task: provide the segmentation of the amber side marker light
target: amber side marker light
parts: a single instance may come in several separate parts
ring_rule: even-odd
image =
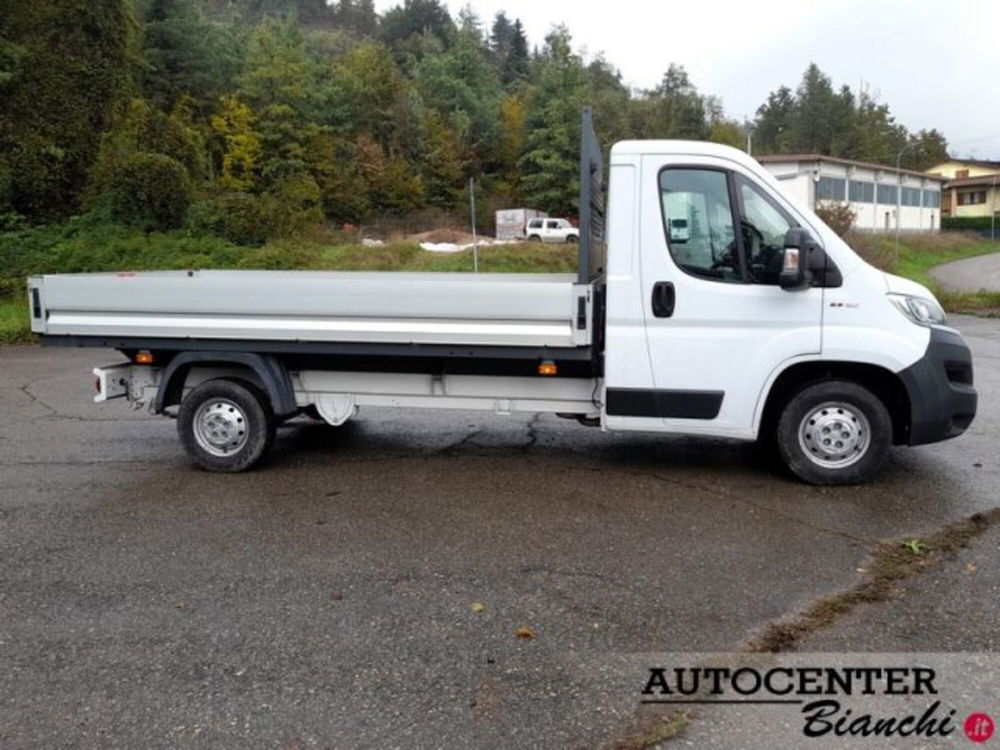
[[[552,360],[546,360],[538,364],[538,374],[544,376],[552,376],[557,375],[557,366]]]
[[[134,357],[134,363],[142,365],[149,365],[153,363],[153,354],[148,351],[141,351],[136,353]]]

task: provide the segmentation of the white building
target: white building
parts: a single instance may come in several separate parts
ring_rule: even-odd
[[[890,232],[896,229],[896,213],[899,206],[899,231],[936,231],[940,229],[941,207],[941,190],[946,178],[906,169],[898,171],[894,167],[814,154],[757,156],[758,161],[777,178],[789,197],[810,210],[827,203],[848,203],[855,214],[855,228],[862,231]]]

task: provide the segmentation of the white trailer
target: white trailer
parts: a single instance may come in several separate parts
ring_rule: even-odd
[[[366,406],[475,409],[501,413],[550,411],[608,431],[638,431],[727,437],[773,444],[793,473],[809,483],[840,484],[863,481],[876,471],[894,444],[916,445],[948,439],[964,432],[976,414],[971,352],[927,288],[870,267],[810,211],[790,204],[768,172],[741,151],[714,144],[678,141],[622,142],[612,148],[607,179],[588,110],[584,112],[581,170],[579,267],[577,275],[523,275],[206,271],[37,276],[28,279],[32,326],[47,346],[88,346],[118,349],[127,361],[95,370],[98,402],[122,397],[177,419],[181,439],[196,465],[215,471],[240,471],[257,463],[269,449],[278,423],[305,412],[339,426]]]

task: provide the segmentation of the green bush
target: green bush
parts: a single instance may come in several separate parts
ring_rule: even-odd
[[[992,226],[992,221],[990,216],[980,216],[976,217],[942,217],[941,226],[942,230],[990,230]]]
[[[0,278],[0,301],[11,299],[25,294],[26,284],[24,279],[18,278]]]
[[[194,236],[184,231],[146,233],[136,229],[114,224],[101,223],[99,217],[87,214],[62,224],[42,226],[4,234],[0,240],[0,277],[14,279],[22,286],[24,277],[33,274],[204,268],[231,268],[239,265],[247,251],[221,238],[212,235]]]
[[[183,165],[172,157],[161,154],[140,152],[129,157],[111,175],[109,197],[111,210],[114,218],[128,225],[148,231],[178,228],[183,224],[192,199],[192,191],[187,171]]]
[[[194,232],[210,232],[237,244],[244,245],[259,245],[264,243],[274,232],[269,203],[257,196],[240,192],[230,192],[197,202],[192,206],[189,216],[189,224]]]
[[[322,268],[323,254],[320,247],[291,242],[278,242],[261,247],[247,250],[240,261],[239,267],[245,269],[278,270],[297,270]]]
[[[270,219],[274,230],[272,236],[279,237],[293,237],[323,221],[323,214],[321,206],[321,191],[315,180],[309,175],[298,173],[282,177],[265,196],[269,206]]]
[[[839,236],[843,237],[852,229],[857,214],[851,209],[849,204],[834,202],[826,202],[814,208],[816,215],[831,229]]]
[[[189,213],[189,225],[194,232],[210,232],[240,245],[261,245],[270,239],[295,237],[321,223],[323,219],[320,189],[313,178],[304,174],[293,174],[282,178],[267,192],[259,196],[243,192],[228,192],[197,202]]]

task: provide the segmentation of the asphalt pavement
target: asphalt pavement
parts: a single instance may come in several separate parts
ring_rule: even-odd
[[[929,273],[945,290],[953,292],[968,292],[987,291],[1000,292],[1000,252],[974,257],[941,265],[931,269]]]
[[[0,351],[0,747],[215,748],[595,748],[623,737],[635,722],[649,654],[734,651],[765,626],[855,582],[876,539],[918,535],[999,505],[1000,323],[958,317],[975,353],[980,415],[965,437],[935,446],[896,450],[880,479],[856,488],[810,488],[764,465],[751,447],[731,442],[601,433],[558,418],[372,410],[341,429],[297,422],[281,429],[273,458],[259,470],[235,476],[208,474],[191,468],[177,440],[174,423],[116,404],[92,404],[90,368],[120,360],[114,352],[20,347]],[[996,648],[997,535],[977,538],[967,556],[912,582],[916,593],[854,613],[806,645],[817,650],[894,650],[970,651]],[[925,619],[903,618],[907,641],[879,626],[920,595]],[[961,615],[992,618],[991,636]]]

